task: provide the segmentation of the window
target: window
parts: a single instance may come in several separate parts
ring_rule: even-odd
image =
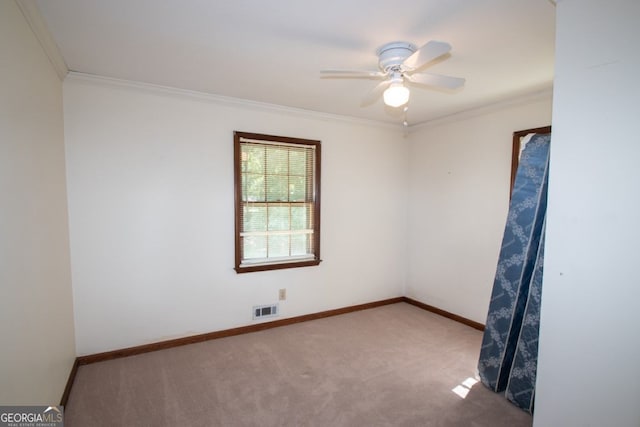
[[[511,178],[510,185],[509,199],[511,199],[511,195],[513,191],[520,155],[524,146],[521,147],[521,143],[523,139],[528,135],[537,133],[542,134],[547,134],[551,133],[551,126],[547,126],[545,127],[535,128],[517,131],[513,132],[512,153]]]
[[[239,273],[255,271],[318,265],[320,261],[320,170],[321,148],[320,141],[238,132],[234,132],[235,180],[235,270]]]

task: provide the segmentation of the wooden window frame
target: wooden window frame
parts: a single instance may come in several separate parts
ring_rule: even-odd
[[[312,140],[245,132],[234,131],[234,170],[235,222],[235,272],[241,273],[303,267],[319,265],[321,261],[320,256],[320,210],[321,152],[321,142],[317,140]],[[283,260],[250,265],[242,265],[242,243],[241,239],[242,221],[241,213],[242,209],[242,194],[241,143],[243,139],[255,141],[264,141],[264,143],[302,145],[315,147],[315,157],[313,190],[314,198],[312,211],[313,215],[313,236],[314,258],[302,260]]]
[[[533,133],[538,134],[550,134],[552,129],[551,126],[542,127],[522,130],[513,132],[512,153],[511,178],[510,182],[509,199],[511,199],[512,192],[519,163],[521,140],[526,136]]]

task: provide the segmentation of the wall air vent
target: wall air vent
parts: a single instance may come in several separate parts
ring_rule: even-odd
[[[278,304],[270,304],[272,305],[256,306],[253,307],[253,319],[260,319],[268,317],[274,317],[278,315]]]

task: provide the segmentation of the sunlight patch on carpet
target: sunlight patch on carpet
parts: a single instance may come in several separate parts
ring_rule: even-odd
[[[466,398],[466,397],[470,390],[474,385],[478,383],[478,380],[474,378],[469,377],[463,381],[458,385],[452,389],[452,393],[453,392],[457,395],[463,399]]]

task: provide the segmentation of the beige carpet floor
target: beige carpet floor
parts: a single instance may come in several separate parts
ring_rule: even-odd
[[[65,412],[65,427],[120,426],[475,426],[507,427],[532,426],[532,417],[511,404],[501,395],[493,393],[479,383],[473,384],[482,335],[479,331],[404,303],[400,303],[358,312],[124,358],[80,366]]]

